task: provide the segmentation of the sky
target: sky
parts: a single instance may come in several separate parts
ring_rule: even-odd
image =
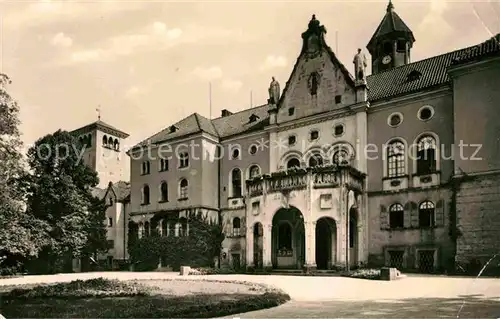
[[[99,105],[102,120],[132,135],[124,143],[127,148],[196,111],[206,117],[217,118],[223,108],[234,112],[266,103],[271,76],[275,76],[283,88],[289,77],[302,45],[301,37],[313,13],[327,29],[326,40],[342,63],[353,73],[352,59],[359,46],[369,56],[365,47],[385,13],[387,1],[201,1],[26,1],[0,1],[1,24],[0,69],[14,81],[8,90],[19,103],[22,138],[27,147],[41,137],[58,129],[73,130],[97,120]],[[402,1],[394,0],[395,10],[413,31],[416,41],[412,50],[412,60],[416,61],[457,49],[477,44],[500,32],[500,0],[470,1],[450,1],[440,0]]]

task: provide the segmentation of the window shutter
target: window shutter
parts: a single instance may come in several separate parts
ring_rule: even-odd
[[[435,224],[437,227],[441,227],[444,226],[444,202],[443,200],[439,200],[436,205],[435,208]]]
[[[410,223],[412,228],[418,228],[419,226],[419,218],[418,207],[417,203],[414,202],[410,202],[410,207],[411,223]]]
[[[410,228],[411,226],[411,206],[410,202],[407,202],[404,206],[404,213],[403,211],[404,217],[404,228]]]
[[[380,205],[380,228],[384,230],[387,229],[389,229],[389,218],[388,214],[387,207],[383,205]]]

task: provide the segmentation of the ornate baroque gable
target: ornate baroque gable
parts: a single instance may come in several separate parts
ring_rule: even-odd
[[[328,111],[355,103],[354,80],[345,67],[340,63],[326,43],[324,37],[326,30],[313,15],[306,31],[302,34],[303,42],[303,47],[281,97],[277,122],[281,123],[311,115]]]

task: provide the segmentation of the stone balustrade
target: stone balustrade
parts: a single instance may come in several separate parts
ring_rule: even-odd
[[[349,166],[342,166],[333,165],[308,168],[296,168],[269,174],[265,174],[246,181],[248,196],[252,197],[279,192],[286,191],[305,189],[309,187],[318,188],[335,188],[344,185],[353,190],[362,191],[364,188],[364,174]]]

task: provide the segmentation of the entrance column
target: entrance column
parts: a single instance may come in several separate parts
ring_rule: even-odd
[[[246,247],[246,264],[247,268],[250,267],[254,267],[254,248],[253,250],[254,245],[253,226],[254,225],[248,225],[246,229],[246,241],[245,239]]]
[[[305,238],[306,250],[306,263],[304,267],[306,271],[312,271],[316,270],[317,265],[316,264],[316,238],[316,222],[305,222],[305,232],[306,240]]]
[[[264,269],[267,268],[272,268],[272,224],[268,225],[263,226],[263,265]]]

